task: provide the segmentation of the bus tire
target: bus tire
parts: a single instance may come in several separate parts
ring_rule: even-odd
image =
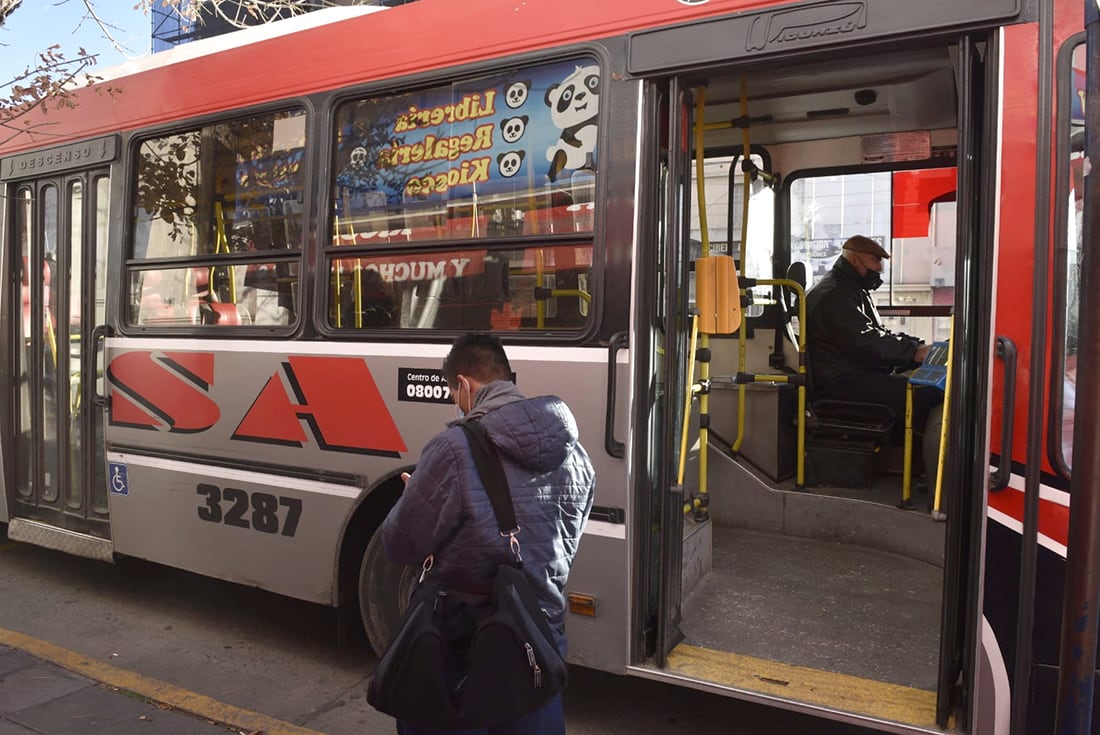
[[[371,646],[378,656],[382,655],[386,647],[398,629],[419,570],[415,567],[393,564],[386,555],[379,530],[374,533],[369,541],[360,566],[358,588],[359,605],[363,626]]]

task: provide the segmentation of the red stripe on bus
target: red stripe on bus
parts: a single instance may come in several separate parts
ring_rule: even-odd
[[[1039,502],[1039,533],[1062,545],[1067,545],[1068,533],[1069,507],[1041,498]],[[1022,523],[1024,515],[1024,494],[1020,490],[1010,487],[1001,491],[990,493],[989,500],[990,507],[1003,513]]]

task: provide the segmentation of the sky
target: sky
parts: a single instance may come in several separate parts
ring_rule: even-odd
[[[80,47],[100,55],[96,68],[105,68],[149,53],[151,45],[151,18],[144,11],[133,9],[138,0],[92,0],[101,20],[113,27],[112,34],[125,47],[123,51],[116,50],[104,37],[99,25],[86,17],[87,12],[83,0],[23,0],[22,4],[0,28],[0,85],[4,85],[21,74],[27,66],[34,64],[39,52],[54,44],[60,44],[67,59],[74,57]]]

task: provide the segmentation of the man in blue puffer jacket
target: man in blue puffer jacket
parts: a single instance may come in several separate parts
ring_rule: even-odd
[[[563,590],[593,503],[595,474],[588,455],[579,442],[577,425],[568,406],[555,396],[526,399],[511,381],[511,368],[500,340],[486,334],[468,334],[457,339],[443,363],[443,373],[460,418],[426,444],[414,474],[408,477],[404,492],[380,529],[387,554],[397,564],[420,565],[428,555],[434,555],[433,573],[450,588],[477,594],[489,592],[497,566],[512,559],[507,538],[502,538],[487,492],[480,479],[461,421],[477,419],[501,454],[514,506],[525,571],[565,655],[564,623],[565,603]],[[462,733],[497,735],[559,735],[565,731],[561,695],[544,707],[504,725]],[[402,735],[425,735],[439,731],[399,720],[398,731]]]

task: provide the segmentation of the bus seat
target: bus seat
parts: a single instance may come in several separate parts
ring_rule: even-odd
[[[198,313],[199,321],[204,324],[231,325],[238,325],[245,323],[237,304],[218,302],[198,301]]]

